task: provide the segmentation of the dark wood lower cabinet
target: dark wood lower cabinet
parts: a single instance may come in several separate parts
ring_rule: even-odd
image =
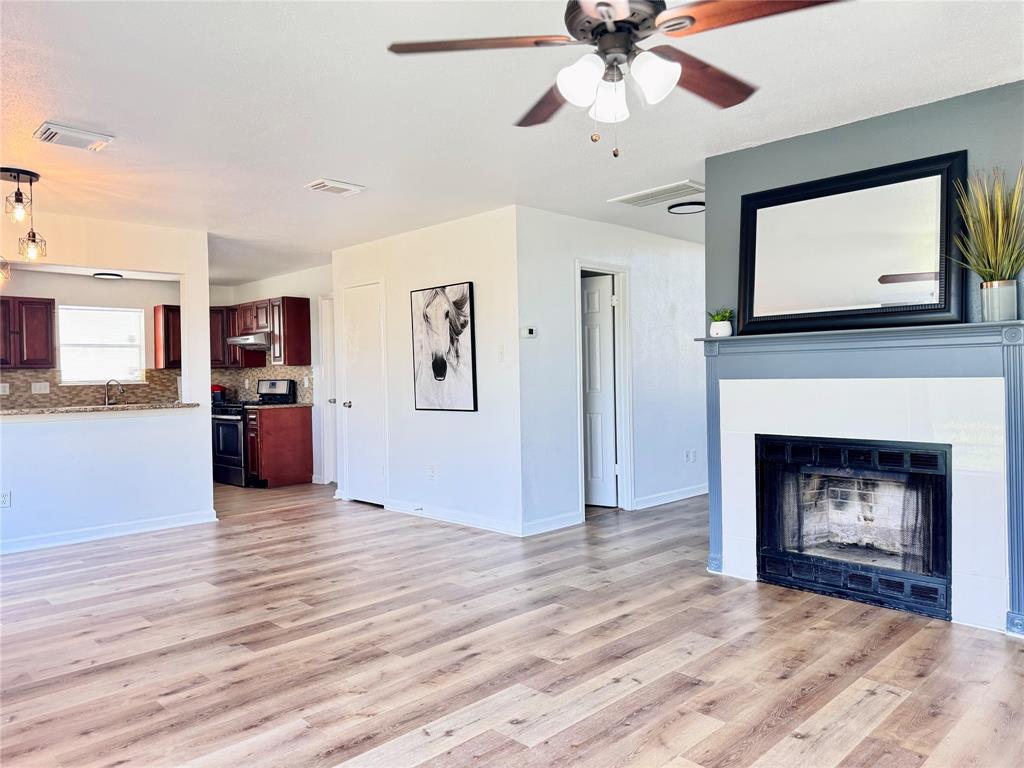
[[[273,487],[312,482],[313,461],[312,450],[311,406],[245,409],[246,448],[246,470],[247,484],[265,487]]]

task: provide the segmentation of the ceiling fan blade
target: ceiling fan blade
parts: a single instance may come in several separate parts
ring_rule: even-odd
[[[756,91],[755,87],[699,59],[669,45],[660,45],[648,50],[665,59],[677,62],[682,65],[682,71],[677,85],[723,108],[732,107],[744,101]]]
[[[516,125],[522,127],[532,126],[546,122],[552,118],[566,101],[555,86],[551,86],[548,90],[531,108],[520,120]]]
[[[397,54],[440,52],[517,48],[552,47],[579,44],[577,40],[565,35],[540,35],[536,36],[520,36],[414,42],[392,43],[387,50]]]
[[[655,24],[659,31],[674,37],[681,37],[760,18],[832,2],[838,0],[705,0],[703,1],[675,7],[664,11],[657,16]]]

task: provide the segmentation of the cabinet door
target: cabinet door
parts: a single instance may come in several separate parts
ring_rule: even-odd
[[[247,478],[256,481],[260,480],[260,461],[261,449],[258,423],[246,421],[246,450],[245,461]],[[250,414],[246,413],[247,419]]]
[[[251,303],[239,305],[237,309],[238,335],[246,335],[255,332],[256,323],[255,310],[255,306]]]
[[[284,329],[283,300],[279,298],[270,300],[270,339],[269,362],[272,365],[284,364]]]
[[[227,344],[228,326],[227,309],[223,307],[210,307],[210,357],[211,367],[216,368],[228,367],[230,359],[230,351]]]
[[[16,337],[14,324],[14,301],[9,297],[0,297],[0,368],[8,368],[14,365],[14,352],[16,345]]]
[[[154,308],[154,355],[155,367],[159,369],[172,369],[181,367],[181,317],[180,306],[174,305],[159,305]]]
[[[15,318],[15,327],[18,332],[14,363],[17,367],[30,368],[55,368],[56,361],[54,323],[55,311],[55,299],[16,298],[14,302]]]
[[[254,327],[254,332],[269,332],[271,329],[271,317],[270,319],[271,305],[270,300],[262,300],[253,303]]]

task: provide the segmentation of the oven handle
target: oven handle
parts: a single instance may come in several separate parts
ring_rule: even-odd
[[[239,421],[243,420],[241,416],[217,415],[213,415],[211,419],[218,420]]]

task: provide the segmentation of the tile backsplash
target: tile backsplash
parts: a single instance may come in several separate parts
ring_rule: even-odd
[[[0,382],[9,385],[8,394],[0,394],[0,408],[35,408],[104,405],[104,385],[60,385],[60,369],[41,369],[37,370],[19,369],[0,371]],[[180,370],[147,369],[145,373],[145,383],[124,385],[129,402],[137,404],[172,403],[178,400],[178,384]],[[32,394],[32,384],[47,383],[50,391],[44,394]],[[120,404],[121,398],[112,387],[112,395]]]
[[[292,379],[296,381],[296,388],[298,403],[313,404],[313,368],[309,366],[286,366],[276,365],[257,368],[229,369],[213,369],[211,373],[212,384],[218,384],[227,388],[229,399],[246,400],[257,400],[256,388],[259,379]]]

